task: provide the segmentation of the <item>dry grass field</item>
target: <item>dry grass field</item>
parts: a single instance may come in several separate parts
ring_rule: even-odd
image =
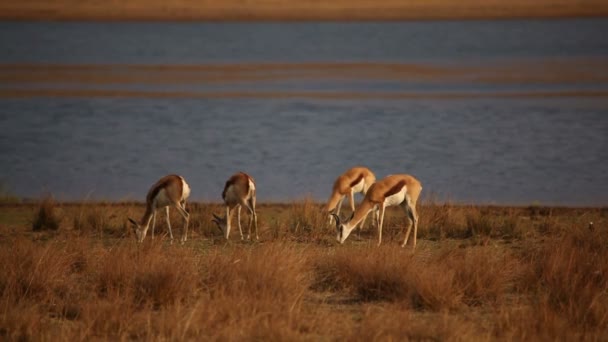
[[[404,217],[398,209],[388,211],[382,246],[376,247],[377,231],[369,228],[353,233],[343,246],[336,243],[334,229],[328,225],[319,204],[307,199],[288,204],[259,204],[260,242],[242,242],[236,229],[227,243],[211,222],[211,213],[221,213],[219,204],[191,203],[191,233],[186,245],[168,243],[165,224],[158,225],[156,239],[137,244],[126,217],[140,217],[144,207],[137,203],[55,203],[51,200],[27,204],[0,204],[0,338],[4,340],[291,340],[341,340],[358,341],[381,340],[608,340],[608,208],[497,207],[423,203],[419,209],[421,219],[417,250],[399,247]],[[174,212],[174,232],[180,237],[180,220]]]
[[[304,0],[269,0],[261,1],[227,0],[220,1],[204,0],[172,0],[168,1],[148,0],[101,1],[95,0],[57,0],[53,1],[30,0],[26,1],[0,1],[0,19],[37,20],[280,20],[284,21],[299,20],[391,20],[507,18],[608,16],[608,3],[604,0],[573,1],[569,0],[537,0],[533,1],[519,0],[468,0],[454,1],[432,0],[332,0],[326,1]]]

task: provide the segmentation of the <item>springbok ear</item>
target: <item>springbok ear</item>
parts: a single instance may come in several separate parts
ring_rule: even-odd
[[[220,221],[221,221],[221,218],[217,215],[214,213],[212,213],[213,216],[215,220]]]
[[[136,221],[131,218],[128,218],[128,219],[133,225],[137,226],[138,225]]]

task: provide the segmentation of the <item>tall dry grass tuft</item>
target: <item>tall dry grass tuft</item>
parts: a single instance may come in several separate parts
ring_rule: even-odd
[[[440,240],[446,237],[445,231],[449,224],[452,211],[452,206],[448,204],[425,203],[425,204],[419,206],[418,210],[419,218],[419,226],[425,229],[419,229],[419,238],[425,238],[433,240]]]
[[[434,240],[439,240],[451,237],[458,237],[464,235],[463,231],[466,225],[462,207],[457,206],[449,201],[443,200],[436,194],[431,193],[425,197],[424,201],[418,203],[419,226],[419,237]]]
[[[477,208],[469,208],[466,213],[466,234],[465,238],[471,238],[475,241],[482,244],[487,244],[487,243],[491,237],[495,236],[495,230],[494,223],[490,215],[482,212]]]
[[[539,291],[548,294],[548,303],[553,310],[564,313],[570,322],[579,326],[587,328],[608,327],[608,262],[608,238],[605,231],[599,231],[591,232],[583,228],[574,228],[557,240],[547,242],[543,248],[535,264],[537,274],[540,278],[540,286]]]
[[[280,302],[298,303],[303,293],[308,287],[310,282],[306,266],[306,256],[303,249],[290,247],[282,243],[270,243],[252,247],[235,248],[227,251],[215,249],[207,257],[206,266],[203,270],[203,276],[202,281],[205,287],[209,288],[212,296],[218,295],[243,294],[257,298],[274,299]]]
[[[135,271],[138,267],[139,256],[143,253],[146,248],[142,247],[138,249],[128,247],[129,243],[123,243],[110,250],[99,250],[98,258],[95,262],[95,267],[96,271],[91,273],[93,281],[94,292],[99,298],[104,299],[113,300],[121,298],[131,298],[133,295],[133,284]],[[150,242],[143,246],[148,246],[153,242]]]
[[[452,239],[466,239],[471,237],[471,231],[468,226],[468,218],[471,214],[471,207],[456,206],[450,203],[437,204],[423,205],[419,211],[420,222],[419,226],[423,227],[427,230],[428,238],[433,240]],[[424,233],[424,228],[420,230]]]
[[[77,313],[68,310],[66,303],[79,296],[80,286],[75,275],[79,270],[77,254],[67,245],[59,241],[54,241],[42,243],[35,243],[24,237],[17,237],[9,241],[11,248],[0,248],[0,331],[4,331],[3,336],[12,339],[28,340],[41,338],[52,339],[55,335],[50,334],[49,317],[53,318],[61,316],[67,319],[73,319]]]
[[[406,285],[411,288],[408,299],[408,306],[418,310],[429,310],[437,312],[444,312],[458,308],[461,306],[463,295],[463,289],[457,286],[456,278],[457,276],[457,270],[446,268],[445,264],[429,262],[429,264],[419,262],[414,264],[407,272],[408,282],[407,280]]]
[[[187,208],[190,214],[189,236],[193,238],[200,236],[207,238],[215,238],[213,237],[221,238],[221,231],[218,229],[216,224],[212,222],[213,214],[220,214],[226,211],[223,206],[215,203],[188,203]]]
[[[138,264],[133,276],[134,302],[138,305],[151,305],[155,307],[164,307],[178,303],[185,303],[197,296],[200,281],[199,274],[199,258],[188,249],[182,248],[167,248],[163,250],[160,242],[155,247],[148,250],[140,251],[136,258]]]
[[[99,256],[98,269],[94,279],[98,295],[102,298],[114,299],[119,298],[131,299],[135,306],[149,305],[155,307],[171,305],[189,299],[195,294],[198,283],[198,260],[190,249],[166,247],[161,238],[156,240],[134,247],[134,243],[130,241],[118,244],[111,250],[106,250]]]
[[[346,290],[359,301],[383,301],[400,302],[408,307],[438,311],[455,307],[459,304],[462,296],[461,291],[455,285],[455,271],[426,261],[418,261],[408,250],[395,246],[387,246],[380,249],[370,246],[359,249],[344,249],[317,261],[315,265],[316,279],[313,289],[318,290]]]
[[[410,299],[414,307],[436,311],[443,311],[457,309],[464,306],[494,305],[501,302],[511,291],[513,282],[518,274],[517,259],[508,252],[495,249],[491,247],[458,248],[452,247],[443,247],[430,258],[417,260],[408,270],[408,275],[411,279],[410,283],[413,289]]]
[[[255,245],[240,245],[210,251],[205,257],[205,261],[201,268],[201,279],[200,286],[204,290],[194,308],[186,315],[190,323],[183,330],[184,338],[241,339],[281,340],[297,338],[298,327],[304,323],[300,321],[303,300],[310,283],[310,275],[305,249],[296,248],[280,242]]]
[[[350,341],[364,341],[377,340],[398,341],[417,340],[446,341],[457,340],[461,341],[488,340],[488,336],[475,327],[473,323],[464,319],[444,313],[433,314],[422,318],[412,311],[397,304],[391,304],[381,307],[368,307],[364,312],[359,322],[344,339]]]
[[[37,212],[33,220],[32,227],[33,231],[52,230],[59,230],[61,218],[57,212],[57,210],[55,202],[51,196],[46,196],[41,202]]]
[[[531,305],[527,303],[516,302],[515,305],[497,308],[496,316],[493,319],[492,334],[495,339],[504,340],[528,340],[549,341],[562,340],[566,341],[577,340],[581,340],[582,335],[580,331],[571,327],[566,317],[555,311],[550,309],[547,303],[547,299],[545,295],[540,295],[535,304]]]
[[[359,300],[364,301],[387,300],[394,300],[407,297],[407,286],[405,286],[404,271],[412,257],[391,247],[379,249],[368,246],[354,249],[341,248],[334,253],[315,260],[315,281],[312,287],[318,291],[329,291],[348,290]]]
[[[503,213],[498,214],[499,208],[488,208],[472,206],[456,206],[448,203],[440,204],[431,203],[422,205],[419,211],[420,221],[420,226],[427,228],[420,230],[419,237],[426,238],[431,240],[454,239],[472,239],[473,243],[481,244],[488,243],[490,239],[500,238],[510,240],[521,239],[530,234],[529,230],[520,223],[521,212],[517,210],[511,209]]]
[[[148,310],[137,310],[132,303],[131,298],[116,298],[111,300],[105,299],[93,298],[95,299],[78,302],[79,317],[74,322],[76,329],[66,334],[66,338],[71,339],[79,338],[82,339],[94,339],[100,336],[106,339],[115,340],[138,339],[144,330],[139,330],[143,325],[141,316],[144,312],[148,313]],[[148,324],[152,323],[148,320]]]
[[[155,239],[139,245],[130,240],[121,242],[108,249],[97,246],[93,252],[95,256],[87,272],[89,283],[88,287],[92,298],[76,303],[76,309],[79,313],[79,320],[88,327],[88,333],[94,336],[105,336],[113,338],[150,338],[154,336],[161,336],[168,333],[159,331],[149,325],[158,320],[156,312],[163,312],[197,299],[200,292],[200,260],[192,249],[175,246],[166,246],[162,239]]]
[[[513,290],[514,283],[522,272],[519,259],[507,250],[486,246],[480,247],[451,249],[439,256],[433,263],[442,264],[445,270],[452,270],[454,274],[454,286],[462,291],[462,303],[471,306],[501,303]]]
[[[358,300],[366,302],[373,301],[401,302],[411,308],[422,310],[441,311],[454,309],[464,306],[493,305],[502,301],[512,290],[513,283],[520,272],[517,258],[508,252],[496,250],[490,247],[481,247],[465,249],[447,247],[442,251],[431,257],[414,254],[407,250],[396,246],[387,246],[381,249],[370,247],[359,249],[344,249],[315,262],[315,282],[312,288],[317,291],[348,291]]]
[[[551,235],[560,234],[563,232],[567,232],[568,228],[564,226],[564,223],[562,222],[562,218],[554,216],[543,216],[536,218],[536,223],[535,227],[538,232],[543,235]]]
[[[41,323],[44,317],[40,314],[38,306],[32,305],[29,303],[12,303],[10,308],[4,308],[2,314],[0,314],[0,339],[7,341],[27,341],[42,337],[43,333],[45,327]],[[10,309],[10,313],[5,312]]]
[[[322,205],[319,204],[313,201],[312,197],[308,197],[301,201],[294,202],[290,208],[289,215],[289,220],[287,221],[289,232],[300,237],[306,237],[315,240],[323,239],[327,238],[329,217],[324,213]]]
[[[126,223],[132,209],[127,206],[113,206],[107,203],[82,203],[73,215],[73,229],[81,234],[90,235],[96,235],[102,237],[123,237],[130,234]]]
[[[19,238],[11,241],[11,248],[0,248],[1,267],[0,272],[0,289],[3,302],[13,305],[23,300],[32,300],[42,302],[47,301],[55,295],[63,293],[69,284],[70,264],[65,253],[58,244],[51,243],[45,246],[41,246],[25,238]]]
[[[520,295],[520,303],[516,306],[500,308],[494,332],[495,336],[516,339],[528,339],[605,340],[608,336],[608,267],[605,261],[608,256],[608,237],[604,229],[592,231],[580,225],[570,226],[570,230],[554,230],[552,235],[545,235],[540,244],[532,245],[522,255],[520,265],[524,271],[515,284],[516,293]],[[548,222],[542,218],[540,222]]]
[[[520,216],[516,211],[510,210],[506,215],[495,218],[497,233],[500,235],[497,237],[507,240],[521,240],[527,237],[534,237],[534,232],[530,229],[526,229],[526,227],[521,223]]]

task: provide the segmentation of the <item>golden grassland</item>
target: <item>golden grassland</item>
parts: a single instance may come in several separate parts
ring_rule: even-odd
[[[0,338],[8,340],[122,340],[129,339],[162,340],[419,340],[607,340],[608,332],[608,208],[499,207],[440,204],[428,200],[419,206],[420,224],[417,249],[399,247],[405,216],[397,209],[388,210],[382,246],[376,247],[377,230],[368,228],[353,233],[343,246],[335,243],[335,234],[319,204],[307,199],[285,204],[259,204],[260,242],[241,241],[236,228],[227,243],[211,222],[211,213],[221,213],[222,206],[212,203],[190,203],[190,236],[185,245],[169,243],[161,214],[156,239],[137,244],[126,220],[144,213],[142,203],[55,203],[49,198],[37,204],[0,204]],[[172,214],[175,237],[181,236],[181,220]]]
[[[385,0],[381,1],[359,0],[332,0],[326,1],[304,0],[267,0],[263,1],[231,0],[216,1],[212,0],[173,0],[169,1],[147,0],[102,1],[94,0],[57,0],[53,1],[30,0],[26,1],[0,1],[0,19],[41,20],[279,20],[403,20],[430,19],[469,19],[492,18],[559,17],[608,16],[608,4],[602,0],[573,1],[569,0],[537,0],[533,1],[519,0],[467,0],[455,1],[433,0]]]

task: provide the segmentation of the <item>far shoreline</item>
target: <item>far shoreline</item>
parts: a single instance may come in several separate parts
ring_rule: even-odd
[[[377,2],[368,0],[300,1],[281,0],[261,2],[236,0],[230,0],[215,2],[204,2],[192,0],[162,1],[127,0],[113,3],[69,0],[59,0],[50,2],[26,1],[16,1],[0,3],[0,20],[33,21],[226,21],[281,21],[288,22],[311,21],[339,21],[470,20],[532,19],[608,17],[608,2],[597,0],[576,3],[566,0],[541,0],[532,2],[523,0],[499,0],[487,1],[469,0],[447,3],[443,1],[396,1],[388,0]]]

